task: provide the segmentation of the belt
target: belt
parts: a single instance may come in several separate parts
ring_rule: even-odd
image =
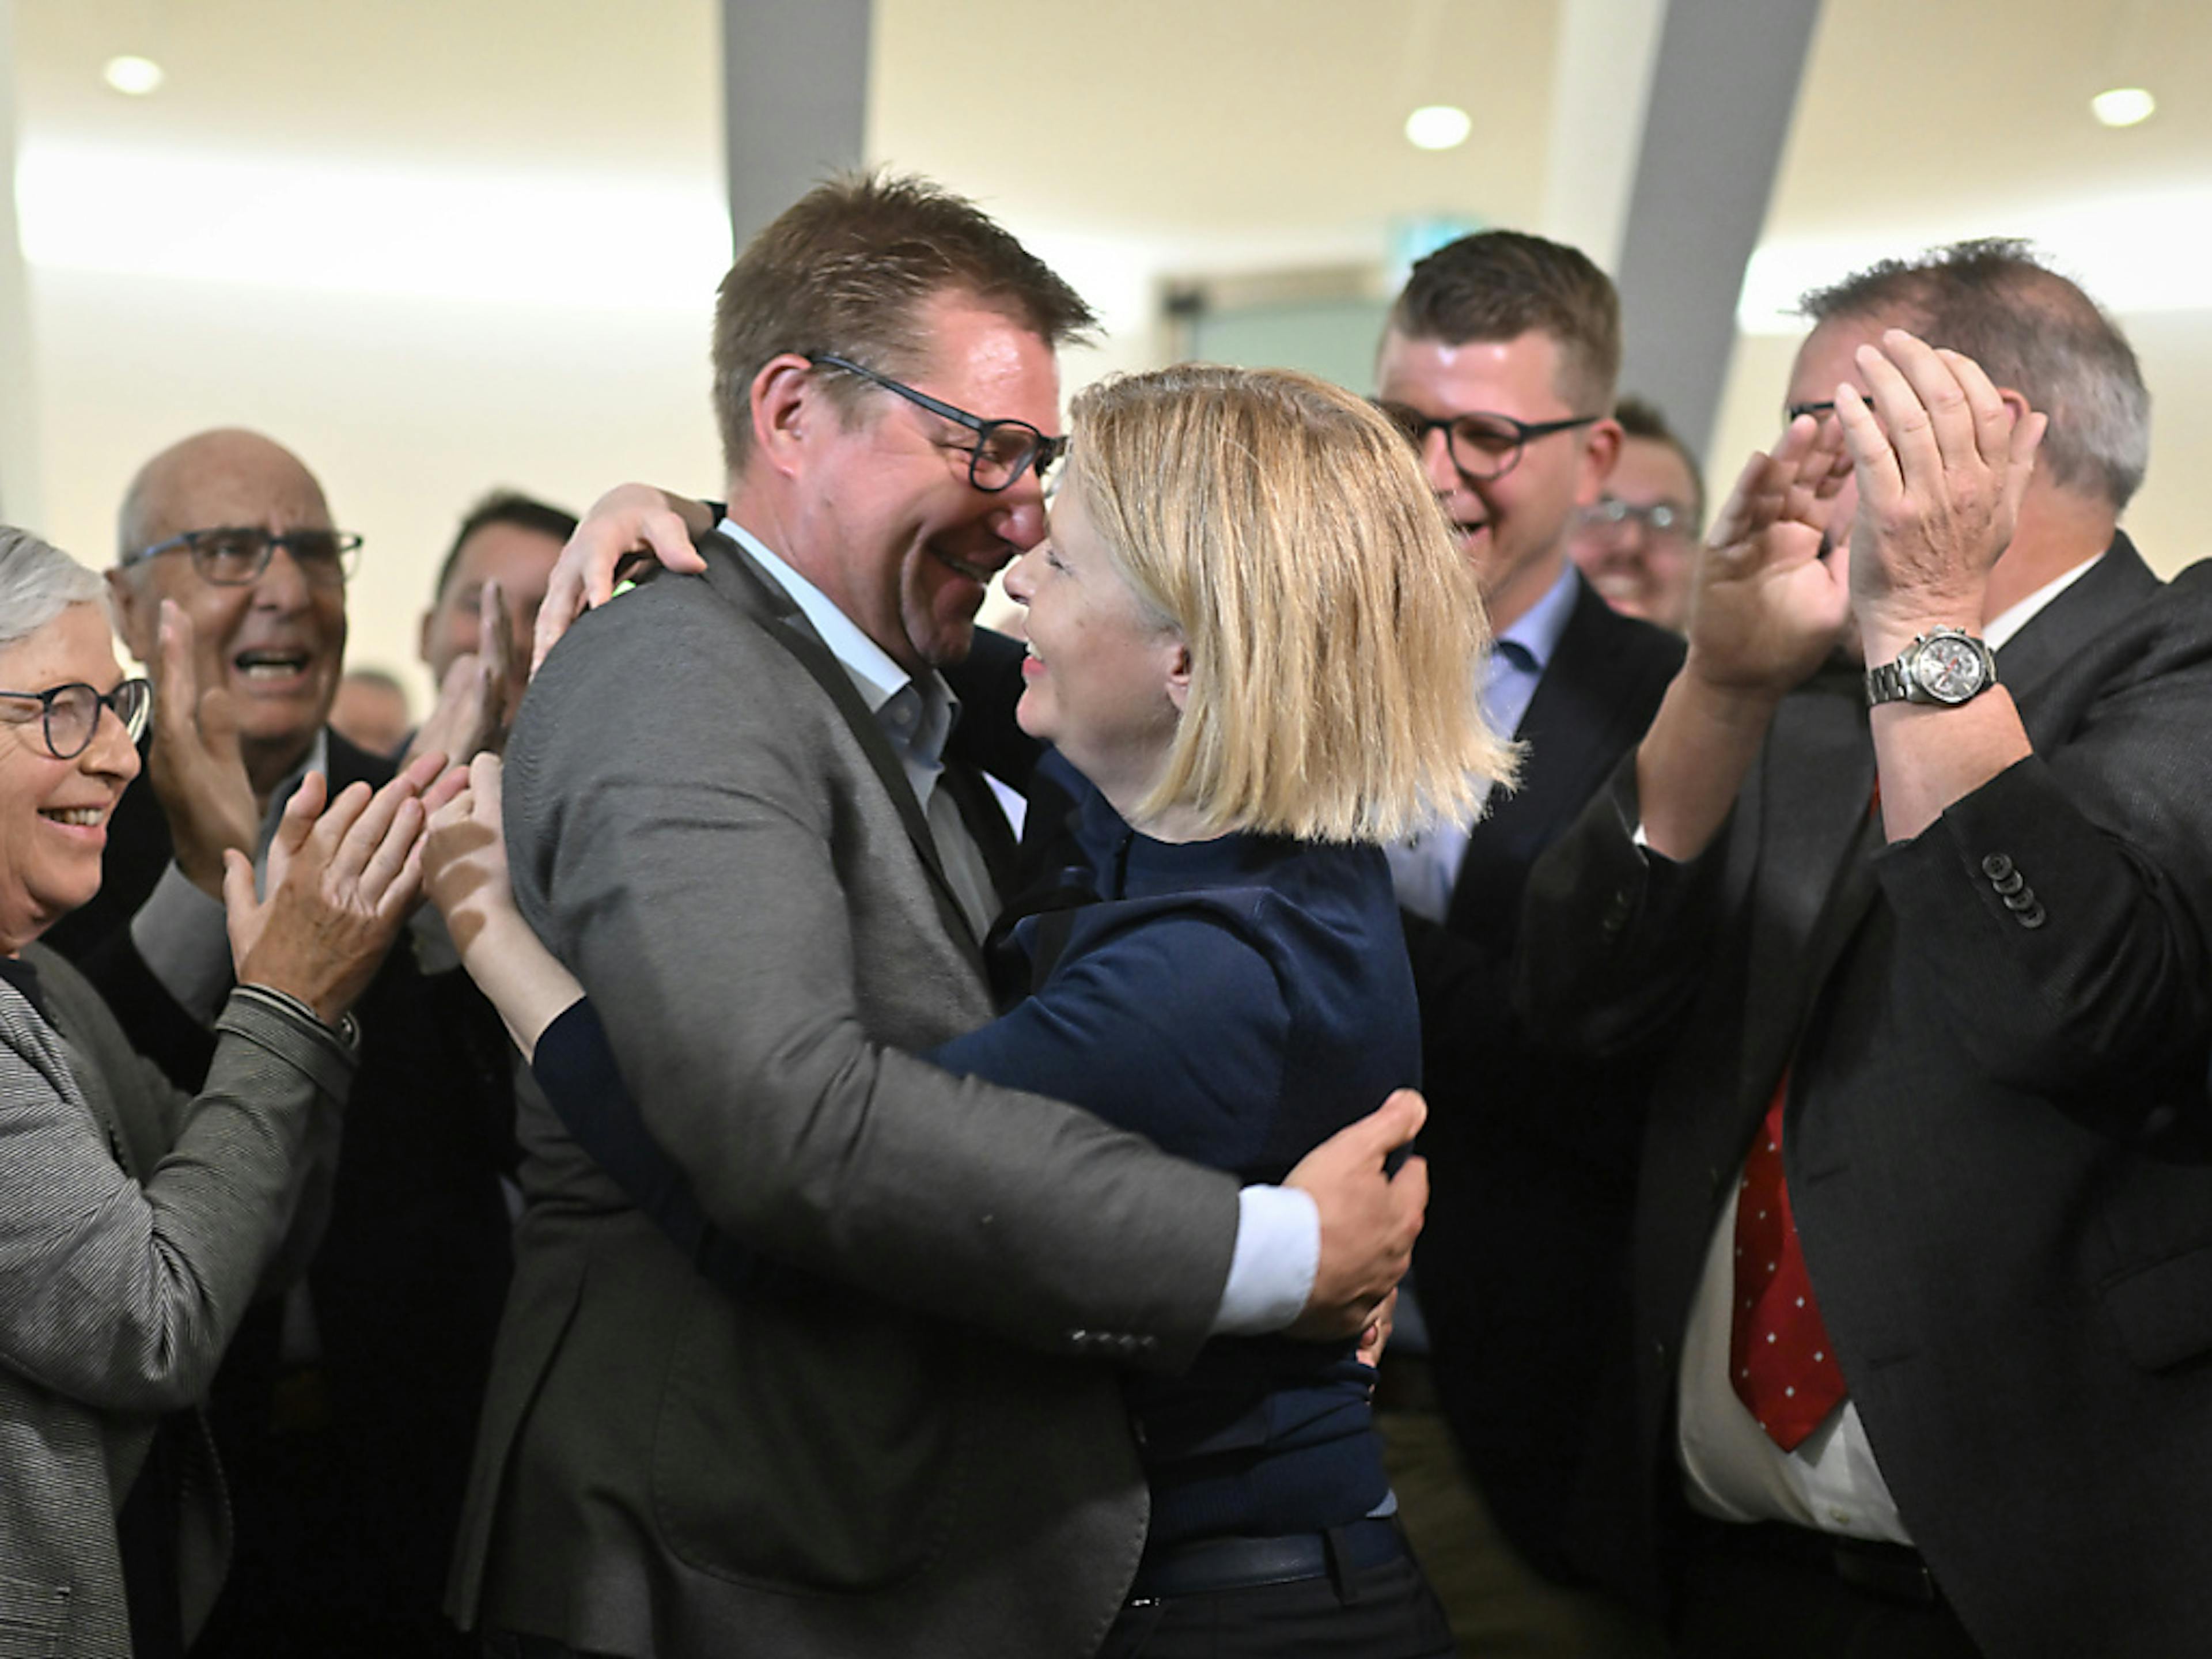
[[[1944,1602],[1942,1589],[1919,1553],[1907,1546],[1852,1538],[1782,1522],[1746,1524],[1714,1522],[1705,1529],[1709,1540],[1722,1547],[1823,1572],[1858,1590],[1895,1601],[1929,1607]]]
[[[1407,1547],[1395,1518],[1369,1518],[1323,1532],[1269,1537],[1228,1537],[1195,1540],[1147,1553],[1139,1565],[1128,1597],[1133,1601],[1161,1600],[1323,1578],[1357,1573],[1407,1557]]]

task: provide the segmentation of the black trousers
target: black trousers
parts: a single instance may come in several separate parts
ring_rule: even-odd
[[[1328,1577],[1161,1600],[1132,1601],[1117,1618],[1097,1659],[1451,1659],[1457,1651],[1445,1615],[1411,1557],[1404,1557],[1349,1575],[1342,1587]]]
[[[1980,1659],[1980,1651],[1947,1601],[1905,1601],[1848,1583],[1813,1560],[1795,1559],[1761,1545],[1752,1528],[1705,1522],[1698,1527],[1685,1564],[1674,1632],[1676,1659]]]
[[[484,1632],[482,1649],[486,1659],[604,1659],[604,1656],[570,1648],[552,1638],[505,1631]]]

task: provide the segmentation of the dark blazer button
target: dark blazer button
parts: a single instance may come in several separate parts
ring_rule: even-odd
[[[2025,878],[2016,868],[2006,876],[1992,882],[1992,887],[1999,895],[2008,896],[2019,893],[2025,885]]]
[[[2034,902],[2027,908],[2016,913],[2016,919],[2023,927],[2032,929],[2038,928],[2044,925],[2046,919],[2046,913],[2039,902]]]
[[[1982,872],[1993,881],[2002,880],[2012,872],[2014,867],[2009,857],[2001,854],[1993,854],[1984,857],[1981,863]]]
[[[2002,902],[2008,908],[2018,914],[2041,908],[2033,890],[2023,885],[2020,890],[2004,894]]]

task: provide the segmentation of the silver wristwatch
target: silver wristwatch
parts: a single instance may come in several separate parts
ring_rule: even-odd
[[[1961,705],[1998,683],[1996,657],[1984,642],[1959,629],[1941,626],[1915,638],[1893,662],[1865,671],[1866,696],[1869,708],[1896,702],[1945,706]]]

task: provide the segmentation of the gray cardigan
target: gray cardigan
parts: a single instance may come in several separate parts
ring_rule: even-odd
[[[131,1650],[115,1521],[162,1415],[198,1406],[229,1339],[294,1226],[312,1234],[322,1205],[300,1199],[312,1170],[328,1170],[354,1057],[332,1034],[264,991],[238,988],[216,1024],[219,1041],[204,1091],[190,1100],[137,1054],[96,992],[61,958],[34,947],[25,956],[37,969],[52,1024],[13,985],[0,981],[0,1632],[29,1641],[20,1651],[111,1657]],[[204,1424],[197,1424],[185,1455],[178,1562],[186,1632],[197,1632],[219,1587],[229,1548],[228,1510]]]

